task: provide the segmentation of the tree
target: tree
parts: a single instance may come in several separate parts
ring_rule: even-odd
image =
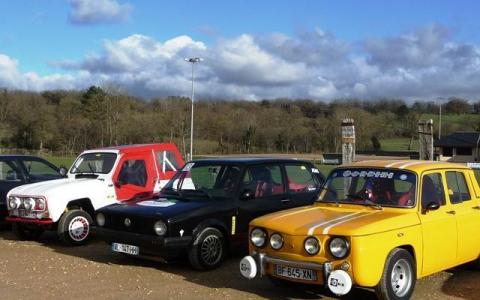
[[[447,113],[458,114],[462,114],[471,113],[473,109],[472,110],[472,105],[470,105],[468,101],[464,99],[452,97],[444,106],[446,114]]]

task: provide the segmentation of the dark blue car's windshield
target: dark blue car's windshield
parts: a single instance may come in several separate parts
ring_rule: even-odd
[[[203,165],[205,164],[198,165],[195,163],[189,163],[171,179],[163,189],[163,193],[175,193],[180,194],[184,197],[194,197],[213,198],[222,198],[231,196],[235,189],[239,180],[240,170],[238,166],[215,164]]]

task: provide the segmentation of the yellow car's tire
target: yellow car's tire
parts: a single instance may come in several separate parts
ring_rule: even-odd
[[[375,289],[378,298],[382,300],[399,300],[410,299],[414,290],[416,282],[416,264],[411,254],[404,249],[396,248],[390,252],[386,260],[383,273],[379,283]]]

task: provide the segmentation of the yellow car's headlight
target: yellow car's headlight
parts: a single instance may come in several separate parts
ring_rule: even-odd
[[[341,237],[335,237],[330,240],[329,245],[329,249],[331,254],[335,257],[340,259],[344,258],[349,255],[350,249],[350,245],[348,241],[345,238]]]

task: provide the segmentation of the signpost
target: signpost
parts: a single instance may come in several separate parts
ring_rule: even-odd
[[[342,164],[350,163],[355,161],[355,128],[353,119],[348,118],[343,120],[341,124],[342,130]]]
[[[434,160],[433,141],[433,119],[427,120],[419,120],[418,124],[419,144],[419,160]]]

